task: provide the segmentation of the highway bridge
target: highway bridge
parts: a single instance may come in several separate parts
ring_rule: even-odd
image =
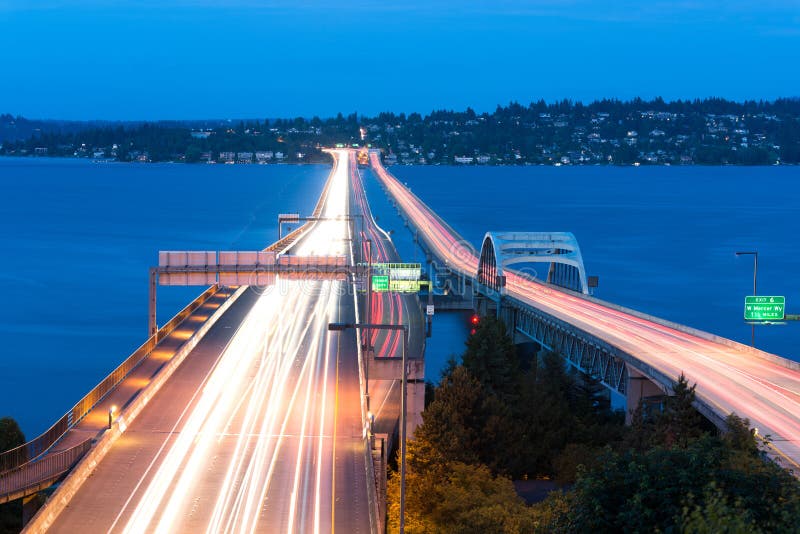
[[[629,410],[635,408],[643,397],[668,394],[681,373],[696,386],[697,408],[723,430],[726,418],[731,412],[748,419],[761,435],[770,436],[773,457],[785,466],[797,470],[800,460],[800,364],[720,337],[599,300],[588,295],[588,282],[574,237],[564,232],[488,232],[479,252],[463,239],[444,221],[382,166],[379,152],[371,151],[370,158],[373,171],[431,261],[438,266],[438,275],[451,278],[448,287],[470,299],[485,312],[491,311],[503,319],[517,339],[531,340],[566,357],[571,364],[600,378],[607,387],[627,396]],[[535,276],[541,269],[541,262],[548,264],[547,276]],[[540,267],[525,270],[524,263]]]
[[[401,407],[400,376],[408,375],[408,435],[419,422],[424,400],[424,324],[417,295],[365,291],[374,264],[391,264],[400,260],[388,234],[375,223],[352,150],[330,151],[335,164],[314,212],[299,227],[262,251],[165,251],[151,272],[151,313],[154,308],[155,284],[211,284],[197,299],[159,329],[152,313],[149,339],[41,436],[0,456],[0,502],[33,496],[47,487],[55,490],[26,528],[31,532],[196,532],[382,532],[386,456],[398,443]],[[378,152],[369,153],[372,170],[429,257],[433,282],[444,283],[450,297],[503,318],[518,342],[532,341],[565,356],[570,364],[600,378],[606,386],[626,396],[631,409],[644,397],[667,394],[681,372],[697,385],[697,407],[721,428],[729,412],[745,417],[771,439],[775,458],[791,468],[800,460],[800,364],[727,340],[593,298],[575,237],[565,232],[489,232],[477,251],[381,165]],[[405,342],[398,330],[330,331],[330,323],[408,325],[408,367],[401,366]]]
[[[329,323],[410,324],[409,362],[409,430],[419,421],[424,399],[424,340],[421,311],[416,295],[376,294],[368,311],[363,292],[356,291],[366,263],[398,260],[389,236],[377,226],[369,210],[353,152],[333,150],[334,167],[310,220],[262,252],[161,252],[159,266],[151,270],[162,285],[213,284],[171,321],[157,329],[152,315],[152,336],[44,435],[0,456],[0,500],[28,497],[56,483],[54,492],[26,527],[29,532],[330,532],[380,532],[387,456],[399,436],[402,339],[395,330],[329,332]]]

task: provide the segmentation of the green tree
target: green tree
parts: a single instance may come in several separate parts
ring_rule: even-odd
[[[477,378],[488,392],[497,395],[502,401],[510,401],[515,397],[518,389],[519,363],[516,348],[507,333],[506,327],[502,321],[492,316],[483,316],[479,322],[474,333],[466,342],[466,350],[463,356],[463,365],[471,374]]]
[[[194,145],[190,145],[186,148],[185,157],[185,161],[188,163],[195,163],[200,161],[201,155],[201,150],[198,146]]]
[[[0,533],[12,533],[19,532],[22,528],[22,503],[20,498],[14,501],[0,505]],[[13,418],[8,417],[0,418],[0,452],[9,450],[25,443],[25,437],[18,424]]]
[[[601,456],[593,469],[579,473],[571,498],[571,506],[559,519],[560,524],[567,525],[566,530],[580,532],[675,532],[682,523],[698,529],[710,528],[717,522],[734,530],[742,526],[730,515],[738,515],[746,525],[754,523],[767,532],[797,532],[800,515],[800,483],[786,471],[755,453],[732,448],[726,440],[713,436],[705,435],[689,441],[686,447],[656,447],[642,453],[631,449],[619,454],[609,449]],[[705,525],[694,516],[706,513],[710,514]],[[720,492],[710,490],[712,484]]]
[[[706,488],[704,493],[703,504],[695,504],[693,508],[690,503],[683,511],[681,531],[687,534],[758,534],[763,532],[752,518],[748,510],[744,508],[741,500],[736,500],[732,505],[724,492],[717,488],[715,483],[711,482]]]
[[[506,429],[512,424],[503,405],[492,395],[487,395],[481,384],[462,366],[458,366],[444,376],[440,385],[436,390],[434,399],[422,414],[423,422],[415,432],[416,447],[429,448],[416,457],[427,463],[421,469],[431,468],[433,464],[456,462],[470,464],[485,463],[496,466],[503,461],[508,442]]]
[[[494,533],[533,533],[536,524],[533,512],[517,495],[510,479],[493,475],[487,467],[454,462],[445,464],[434,470],[421,472],[410,468],[406,477],[407,491],[405,523],[406,533],[473,533],[477,534]],[[399,476],[395,473],[388,483],[389,503],[389,532],[396,532],[399,528]]]
[[[735,414],[731,413],[726,419],[727,432],[723,436],[723,440],[731,450],[740,452],[750,456],[759,456],[759,449],[757,440],[755,430],[750,427],[750,420],[741,418]]]
[[[685,376],[682,372],[679,379],[673,386],[673,394],[665,398],[664,410],[656,419],[656,425],[665,446],[673,446],[686,447],[690,441],[701,436],[705,432],[702,417],[693,405],[696,398],[695,392],[696,384],[690,387]]]
[[[18,424],[12,417],[4,417],[0,419],[0,452],[6,451],[25,443],[25,437]]]
[[[632,415],[632,422],[630,431],[626,437],[626,444],[640,451],[644,451],[656,446],[685,448],[692,441],[713,431],[713,426],[702,417],[693,405],[695,398],[695,385],[690,386],[682,373],[672,388],[674,394],[664,397],[663,404],[663,409],[659,411],[655,410],[645,413],[641,405]]]

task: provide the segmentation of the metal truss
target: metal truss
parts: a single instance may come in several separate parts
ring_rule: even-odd
[[[622,394],[626,393],[628,374],[626,363],[627,358],[616,348],[582,331],[567,323],[527,305],[511,299],[503,299],[501,303],[500,316],[513,332],[518,332],[539,343],[544,347],[563,356],[572,365],[581,371],[601,380],[605,386]]]

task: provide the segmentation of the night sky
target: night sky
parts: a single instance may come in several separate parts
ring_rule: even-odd
[[[215,2],[202,0],[172,2],[116,0],[68,2],[31,0],[0,0],[0,111],[35,118],[88,119],[162,119],[324,116],[357,111],[366,114],[472,108],[490,112],[498,104],[539,100],[651,97],[670,99],[718,96],[737,100],[800,96],[800,1],[636,1],[600,2],[596,0],[456,2],[415,0],[392,6],[384,2],[248,1]]]

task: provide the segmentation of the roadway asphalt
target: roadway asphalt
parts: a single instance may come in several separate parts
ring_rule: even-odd
[[[646,365],[674,381],[683,372],[690,383],[697,383],[696,396],[722,418],[733,412],[746,419],[764,435],[771,435],[773,446],[795,467],[800,466],[800,372],[792,368],[790,363],[778,357],[731,343],[721,343],[629,313],[594,300],[590,301],[525,278],[508,271],[506,291],[509,298],[515,298],[575,326],[637,358]],[[439,217],[383,168],[376,154],[371,153],[371,162],[378,177],[427,241],[432,250],[454,270],[470,277],[477,276],[478,259],[473,250]]]
[[[354,335],[326,331],[328,322],[355,321],[353,296],[336,281],[282,281],[261,294],[249,288],[220,319],[113,446],[53,525],[52,532],[191,532],[204,531],[317,532],[321,531],[370,532],[370,527],[357,353]],[[291,246],[296,255],[344,254],[347,228],[342,221],[320,221]],[[331,178],[325,206],[325,215],[343,214],[347,204],[347,157],[340,157]]]
[[[375,417],[374,432],[392,435],[397,431],[401,408],[400,399],[400,366],[380,361],[384,358],[401,358],[403,349],[402,332],[374,330],[370,334],[372,351],[370,355],[370,408]],[[416,360],[410,370],[409,379],[424,379],[425,325],[417,294],[406,293],[373,292],[371,313],[367,314],[365,297],[360,299],[360,315],[372,323],[395,324],[405,324],[409,326],[409,360]],[[351,190],[350,213],[362,217],[363,225],[360,229],[358,242],[364,258],[372,254],[373,263],[397,263],[402,261],[389,235],[377,225],[372,215],[365,189],[352,151],[350,155],[350,174]],[[408,437],[412,436],[415,429],[421,422],[421,412],[424,406],[424,381],[418,384],[410,383],[408,399]],[[392,372],[397,378],[397,385],[391,379]],[[372,244],[365,243],[368,238]]]
[[[71,448],[89,439],[95,439],[107,429],[109,411],[113,406],[120,410],[125,408],[148,385],[150,381],[175,354],[192,334],[204,325],[211,315],[233,294],[233,290],[222,288],[212,295],[161,341],[145,360],[127,375],[110,393],[94,406],[84,417],[53,445],[48,454],[58,453]],[[54,479],[47,473],[31,473],[27,470],[23,469],[4,475],[10,488],[23,488],[32,482]]]

